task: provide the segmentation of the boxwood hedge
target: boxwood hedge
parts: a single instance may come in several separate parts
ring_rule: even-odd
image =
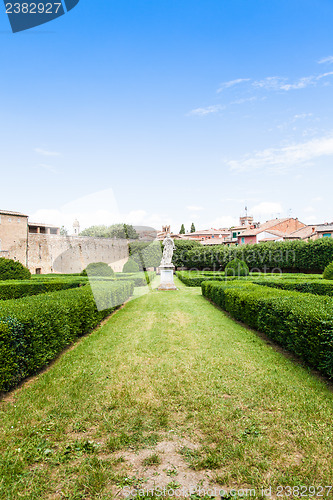
[[[321,371],[327,375],[333,378],[333,299],[329,297],[317,296],[305,293],[301,297],[299,292],[282,290],[265,287],[246,281],[235,281],[223,283],[214,281],[207,281],[202,283],[202,294],[211,300],[234,317],[266,335],[287,349],[303,359],[311,366]]]
[[[316,280],[304,280],[270,279],[264,279],[258,280],[254,279],[253,283],[279,289],[286,290],[297,291],[303,293],[310,293],[316,295],[322,295],[333,296],[333,283],[332,281],[320,279]]]
[[[133,283],[128,281],[120,282],[108,282],[94,283],[93,292],[89,285],[79,288],[19,299],[0,302],[0,391],[8,390],[16,385],[22,379],[35,373],[50,362],[68,345],[81,336],[91,331],[96,325],[119,305],[126,301],[133,291]],[[96,303],[103,304],[106,309],[97,308]]]
[[[216,271],[223,271],[228,263],[233,259],[237,258],[245,261],[250,269],[271,270],[277,268],[284,271],[303,272],[323,272],[324,268],[333,260],[333,238],[323,238],[318,240],[306,242],[302,241],[270,242],[226,247],[225,245],[205,246],[201,245],[193,248],[182,254],[182,260],[177,262],[178,267],[182,266],[188,269],[208,269]]]
[[[134,282],[134,286],[138,287],[145,286],[153,281],[153,280],[156,276],[156,273],[152,271],[146,272],[148,271],[144,272],[132,273],[117,273],[116,275],[116,279],[121,281],[125,280],[129,280]]]
[[[19,298],[51,292],[69,289],[78,287],[88,282],[86,278],[79,278],[71,277],[73,278],[48,280],[12,281],[0,281],[0,300],[18,299]]]

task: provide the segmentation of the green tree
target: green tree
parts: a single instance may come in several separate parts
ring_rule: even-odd
[[[114,271],[113,270],[107,263],[102,262],[98,262],[96,263],[91,263],[81,272],[81,276],[98,277],[114,277],[115,275]]]
[[[60,235],[64,236],[68,236],[68,232],[66,228],[64,227],[66,226],[62,226],[60,229]]]
[[[139,236],[132,225],[124,224],[115,224],[110,226],[100,225],[92,226],[84,230],[79,234],[82,236],[86,236],[100,238],[107,238],[130,239],[138,239]]]
[[[192,223],[191,226],[190,232],[193,233],[197,230],[196,229],[194,223]]]
[[[0,258],[0,280],[26,280],[31,278],[31,274],[29,270],[20,263],[20,262],[9,259],[4,258]]]
[[[179,234],[185,234],[185,227],[183,223],[181,226],[181,228]]]

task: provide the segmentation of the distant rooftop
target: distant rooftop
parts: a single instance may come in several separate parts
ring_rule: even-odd
[[[39,223],[31,222],[29,221],[28,225],[32,227],[37,227],[54,228],[58,228],[58,226],[55,226],[51,224]]]
[[[5,210],[0,210],[0,214],[5,215],[19,216],[24,217],[28,217],[27,215],[17,212]]]

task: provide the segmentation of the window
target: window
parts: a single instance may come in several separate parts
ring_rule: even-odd
[[[325,233],[324,232],[323,237],[332,237],[332,233]]]
[[[245,243],[245,239],[243,236],[241,239],[241,243],[244,244]]]
[[[40,275],[41,273],[41,268],[36,268],[36,272],[35,270],[36,275]]]

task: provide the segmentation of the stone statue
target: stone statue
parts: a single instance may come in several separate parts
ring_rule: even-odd
[[[161,264],[161,266],[168,265],[172,264],[172,260],[174,249],[176,248],[173,239],[171,238],[169,232],[163,242],[164,247],[162,259]]]

